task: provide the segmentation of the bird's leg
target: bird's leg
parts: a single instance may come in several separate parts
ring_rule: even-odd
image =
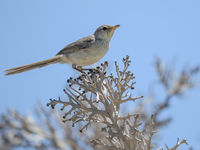
[[[98,73],[99,72],[97,68],[81,68],[81,70],[88,71],[91,73]]]
[[[74,64],[72,64],[72,68],[82,73],[84,73],[84,71],[83,71],[81,66],[77,66]]]
[[[74,64],[73,63],[72,68],[82,73],[86,73],[83,71],[96,72],[98,71],[98,69],[92,68],[82,68],[81,66],[77,66]]]
[[[87,71],[91,70],[95,70],[92,68],[81,68],[81,70]]]

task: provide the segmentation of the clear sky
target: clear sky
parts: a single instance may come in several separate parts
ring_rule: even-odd
[[[1,98],[0,113],[5,111],[9,107],[18,109],[23,112],[27,112],[37,105],[37,101],[41,100],[43,104],[47,103],[49,98],[65,97],[62,90],[65,86],[67,78],[78,74],[72,70],[70,65],[53,65],[40,69],[12,76],[4,76],[2,71],[12,67],[29,63],[52,57],[61,49],[66,45],[80,38],[93,33],[98,26],[103,24],[122,25],[116,31],[111,42],[111,46],[109,51],[101,61],[107,60],[111,62],[122,59],[126,54],[130,55],[133,61],[132,68],[136,76],[136,91],[138,95],[147,91],[147,87],[152,81],[156,79],[153,68],[154,56],[159,56],[165,61],[169,62],[175,58],[177,63],[178,68],[185,65],[195,65],[200,64],[200,0],[136,0],[128,0],[124,1],[110,0],[84,0],[80,1],[76,0],[71,1],[63,0],[36,0],[32,1],[22,0],[0,0],[0,65],[0,88]],[[161,143],[164,147],[165,143],[171,146],[175,143],[177,137],[188,139],[188,142],[197,149],[200,149],[200,121],[199,117],[200,111],[200,89],[198,86],[195,90],[186,93],[185,101],[174,101],[170,110],[165,115],[174,115],[174,120],[163,132]],[[110,68],[112,72],[113,63]]]

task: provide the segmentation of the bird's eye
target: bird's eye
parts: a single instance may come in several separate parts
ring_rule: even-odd
[[[104,32],[106,30],[108,29],[105,27],[103,27]]]

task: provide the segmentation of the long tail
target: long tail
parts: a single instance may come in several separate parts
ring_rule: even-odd
[[[52,64],[57,63],[61,61],[62,55],[58,55],[52,58],[37,62],[30,64],[17,67],[16,67],[9,69],[5,70],[6,74],[5,72],[5,75],[10,75],[23,72],[38,68],[39,68]]]

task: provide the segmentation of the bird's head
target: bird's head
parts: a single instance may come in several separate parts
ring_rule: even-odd
[[[94,34],[96,39],[107,40],[105,41],[110,41],[110,40],[112,37],[115,30],[116,29],[121,26],[119,25],[114,25],[116,26],[108,25],[103,25],[99,27],[98,27],[95,32]]]

